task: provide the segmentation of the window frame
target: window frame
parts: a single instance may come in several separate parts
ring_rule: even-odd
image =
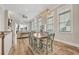
[[[51,33],[53,33],[53,19],[55,17],[51,16],[49,18],[48,16],[47,22],[47,32]],[[48,23],[49,20],[52,20],[52,23]],[[52,25],[52,29],[49,28],[48,30],[48,27]],[[51,32],[51,31],[52,31],[52,32]]]
[[[65,11],[59,14],[59,32],[71,32],[71,10],[66,10],[68,11]],[[60,25],[62,24],[60,23],[65,23],[63,24],[67,23],[64,19],[64,22],[60,22],[60,15],[65,15],[66,13],[70,13],[70,17],[69,15],[70,19],[69,22],[70,20],[70,30],[69,31],[65,30],[66,31],[61,31]],[[67,27],[66,25],[65,27]]]

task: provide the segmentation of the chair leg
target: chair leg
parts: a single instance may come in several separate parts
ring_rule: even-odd
[[[53,47],[52,43],[53,43],[51,39],[51,53],[53,51]]]
[[[46,45],[46,54],[48,54],[48,49]]]
[[[47,38],[46,50],[46,54],[48,54],[48,40]]]

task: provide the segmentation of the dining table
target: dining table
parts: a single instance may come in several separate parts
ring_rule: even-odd
[[[46,42],[48,38],[48,34],[47,33],[43,33],[37,32],[39,33],[34,33],[34,36],[36,40],[36,45],[35,45],[37,50],[39,51],[43,50],[43,44],[46,43],[48,42]],[[47,46],[46,49],[47,51]]]
[[[48,47],[50,45],[51,48],[50,49],[51,49],[51,51],[53,51],[53,41],[54,41],[54,36],[56,35],[54,33],[53,34],[48,34],[47,32],[44,32],[45,33],[37,32],[37,33],[34,33],[34,37],[35,37],[36,41],[35,43],[37,44],[35,46],[37,47],[35,49],[37,49],[40,52],[40,50],[44,50],[45,51],[46,50],[46,53],[48,53]],[[45,48],[44,48],[45,45]],[[49,42],[49,41],[51,41]],[[49,43],[49,44],[48,43]]]

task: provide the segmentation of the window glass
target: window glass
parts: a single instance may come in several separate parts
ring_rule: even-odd
[[[70,27],[71,29],[70,24],[70,20],[71,22],[70,18],[71,14],[70,16],[70,11],[69,11],[59,14],[60,23],[58,24],[60,25],[59,28],[61,32],[64,32],[71,31]]]
[[[49,18],[48,17],[47,24],[47,32],[49,33],[53,33],[53,17]]]

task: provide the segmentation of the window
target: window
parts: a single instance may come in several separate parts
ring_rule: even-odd
[[[35,19],[32,23],[32,31],[36,31],[37,29],[37,21]]]
[[[27,25],[21,24],[16,25],[19,27],[17,27],[20,32],[26,32],[27,30]]]
[[[47,32],[49,33],[53,33],[53,17],[49,17],[51,18],[48,18],[47,23]]]
[[[32,25],[31,31],[34,31],[34,22],[35,21],[31,22],[31,27]]]
[[[38,30],[40,33],[42,24],[42,19],[39,19],[38,22]]]
[[[70,18],[71,14],[70,16],[70,11],[65,11],[67,12],[64,12],[60,14],[59,15],[59,20],[60,18],[59,24],[59,28],[60,32],[70,32],[71,31],[70,22],[71,21]]]

